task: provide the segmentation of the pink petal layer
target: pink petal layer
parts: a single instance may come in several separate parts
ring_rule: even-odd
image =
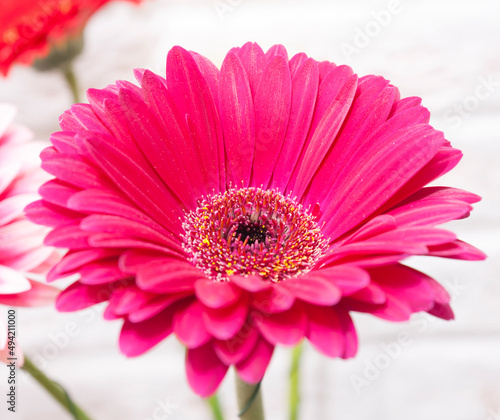
[[[121,352],[128,357],[134,357],[142,354],[150,349],[171,334],[173,330],[173,319],[174,311],[166,310],[159,314],[145,321],[137,323],[133,323],[129,321],[125,321],[121,330],[119,344]]]
[[[263,378],[271,359],[274,350],[274,346],[264,339],[260,338],[250,355],[244,360],[236,365],[237,374],[247,383],[255,384],[260,382]]]
[[[212,343],[208,343],[203,346],[193,349],[188,349],[186,357],[186,368],[187,378],[190,385],[194,392],[203,397],[207,397],[214,393],[223,379],[227,371],[228,366],[222,363],[213,349]]]

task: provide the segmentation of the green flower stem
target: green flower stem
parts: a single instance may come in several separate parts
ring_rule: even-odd
[[[79,103],[80,101],[79,88],[76,76],[74,72],[72,63],[69,62],[60,67],[60,68],[67,83],[70,89],[74,103]]]
[[[289,417],[290,420],[298,420],[298,412],[300,401],[300,360],[302,352],[302,345],[300,344],[293,349],[292,354],[292,361],[290,370],[289,389],[289,402],[290,406]]]
[[[67,392],[58,384],[50,379],[35,366],[33,362],[25,356],[25,360],[22,369],[26,371],[41,385],[73,416],[75,420],[91,420],[71,399]]]
[[[50,50],[48,55],[33,62],[33,67],[37,70],[42,72],[56,70],[61,71],[71,91],[74,103],[80,102],[77,80],[73,71],[73,61],[80,55],[83,50],[84,44],[83,34],[79,33],[78,35],[66,39],[62,42],[51,45]]]
[[[207,399],[207,401],[211,409],[213,418],[215,420],[224,420],[223,414],[221,409],[217,395],[218,394],[214,394],[213,396]]]
[[[244,382],[236,373],[236,389],[238,405],[240,411],[239,416],[241,420],[264,420],[264,416],[261,393],[260,390],[260,383],[255,385]]]

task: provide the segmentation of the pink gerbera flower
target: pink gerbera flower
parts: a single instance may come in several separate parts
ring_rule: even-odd
[[[81,278],[62,292],[57,301],[59,311],[74,311],[108,300],[105,319],[123,319],[119,348],[127,356],[139,356],[172,333],[187,347],[186,369],[189,382],[196,393],[206,396],[214,392],[232,364],[245,382],[258,383],[263,377],[276,345],[292,346],[306,338],[326,356],[348,358],[357,352],[357,339],[350,311],[363,311],[391,321],[407,321],[413,312],[424,311],[445,319],[452,318],[448,294],[435,280],[399,262],[410,255],[427,255],[470,260],[483,259],[484,254],[435,225],[468,216],[476,195],[449,187],[423,187],[455,166],[462,154],[429,125],[429,113],[415,97],[400,99],[398,90],[381,76],[358,77],[348,66],[316,61],[300,52],[289,60],[285,48],[278,45],[264,53],[258,45],[249,43],[229,51],[219,71],[207,58],[175,46],[168,54],[166,79],[146,70],[135,72],[140,86],[121,81],[104,89],[87,91],[90,104],[76,104],[60,118],[61,130],[51,137],[52,145],[42,153],[43,168],[56,177],[40,189],[43,199],[29,206],[28,215],[35,222],[52,227],[45,244],[71,249],[49,275],[51,280],[79,272]]]
[[[35,225],[24,217],[24,207],[38,197],[37,190],[48,177],[39,167],[38,155],[42,147],[42,143],[28,142],[32,134],[20,127],[10,126],[16,112],[14,107],[6,104],[0,104],[0,304],[11,306],[37,306],[52,303],[58,294],[58,289],[36,281],[33,278],[48,270],[59,259],[53,248],[43,246],[43,241],[48,229]],[[7,331],[3,322],[0,326],[0,361],[5,362],[7,357]],[[18,353],[18,358],[22,356]],[[23,360],[18,360],[18,364]]]

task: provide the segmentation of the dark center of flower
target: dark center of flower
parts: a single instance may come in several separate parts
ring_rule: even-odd
[[[247,275],[256,274],[275,282],[300,275],[310,270],[326,250],[327,243],[314,217],[292,198],[273,190],[264,190],[257,188],[244,188],[242,189],[230,189],[224,193],[209,196],[200,200],[198,208],[186,215],[183,226],[185,232],[183,246],[193,263],[209,277],[215,280],[225,280],[233,274]]]
[[[243,220],[239,223],[235,233],[235,237],[239,240],[245,242],[245,240],[250,246],[256,242],[265,242],[267,235],[267,225],[259,220],[254,222],[249,219]]]

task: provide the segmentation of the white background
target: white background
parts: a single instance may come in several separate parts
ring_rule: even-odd
[[[139,7],[123,3],[110,4],[92,19],[86,30],[86,48],[75,64],[82,88],[101,88],[118,79],[133,80],[132,68],[141,66],[162,73],[167,50],[177,44],[203,54],[220,65],[227,50],[252,39],[266,49],[277,42],[286,45],[290,56],[301,50],[317,59],[350,64],[358,74],[382,74],[400,88],[402,96],[421,96],[432,115],[431,123],[465,154],[459,166],[439,183],[470,190],[484,197],[469,219],[451,223],[448,227],[489,255],[485,263],[419,258],[409,262],[445,284],[452,295],[457,320],[449,323],[419,314],[408,324],[391,324],[362,315],[355,318],[360,338],[360,352],[353,361],[329,360],[306,346],[302,369],[302,419],[369,420],[500,420],[500,284],[499,280],[500,136],[500,2],[496,0],[458,1],[400,0],[388,15],[389,1],[190,0],[150,0]],[[45,372],[60,382],[95,420],[208,419],[210,415],[203,401],[191,392],[185,380],[182,347],[172,338],[140,358],[128,360],[117,351],[119,322],[105,322],[95,308],[78,314],[59,314],[51,308],[18,310],[20,342],[27,353],[44,366]],[[27,67],[15,67],[7,79],[0,78],[0,101],[14,103],[20,110],[17,121],[30,127],[41,140],[57,129],[57,117],[72,103],[69,95],[58,73],[38,73]],[[47,394],[24,375],[18,395],[18,414],[8,416],[1,407],[0,418],[35,419],[71,419]],[[269,420],[287,419],[286,399],[289,350],[277,350],[262,387]],[[228,375],[219,393],[229,419],[236,418],[232,375]],[[0,374],[0,396],[5,386],[7,372]],[[354,378],[367,380],[361,388],[353,386]],[[407,337],[404,347],[398,343],[401,332]],[[384,25],[377,22],[384,15]]]

